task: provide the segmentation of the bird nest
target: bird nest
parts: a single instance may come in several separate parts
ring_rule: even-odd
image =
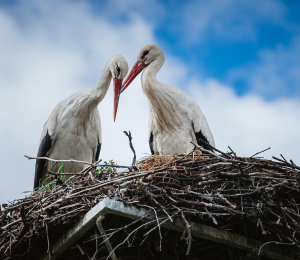
[[[189,222],[191,221],[222,229],[268,243],[282,244],[290,249],[299,257],[300,215],[299,211],[300,201],[300,168],[291,161],[272,157],[276,160],[267,160],[253,157],[248,158],[236,156],[235,152],[225,153],[214,153],[197,146],[195,150],[183,155],[171,156],[162,156],[154,155],[143,159],[133,166],[122,172],[116,171],[114,165],[93,164],[87,169],[91,170],[87,178],[85,173],[74,181],[68,180],[62,184],[58,173],[55,179],[27,197],[3,205],[0,214],[0,253],[1,259],[31,259],[48,249],[50,244],[63,234],[73,225],[88,211],[105,198],[109,198],[139,207],[143,207],[156,216],[165,216],[165,220],[179,218],[186,224],[186,231],[182,238],[186,243],[185,253],[192,257],[194,240],[189,229]],[[156,229],[150,227],[146,230],[136,228],[136,232],[147,232],[154,229],[156,236],[156,241],[159,245],[153,250],[160,251],[164,243],[169,243],[161,235],[161,228],[156,224]],[[127,237],[124,241],[132,239],[135,232],[131,232],[131,238]],[[129,225],[124,219],[124,226],[129,229]],[[102,256],[108,257],[107,250]],[[116,227],[121,224],[115,222]],[[111,241],[115,236],[110,236]]]

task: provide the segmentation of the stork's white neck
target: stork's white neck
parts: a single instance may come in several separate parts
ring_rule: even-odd
[[[93,98],[97,104],[97,105],[102,101],[106,94],[109,88],[112,78],[111,72],[108,66],[104,66],[106,67],[104,68],[101,76],[98,82],[90,91],[91,98]]]
[[[111,72],[108,66],[106,65],[98,82],[94,87],[85,91],[80,92],[78,96],[74,102],[76,102],[78,107],[82,108],[77,110],[77,112],[76,117],[81,118],[85,121],[89,121],[90,117],[93,113],[91,112],[96,109],[100,102],[102,101],[106,94],[110,85],[112,77]]]
[[[161,84],[158,80],[157,82],[156,75],[159,70],[160,70],[164,63],[164,57],[158,57],[157,59],[153,61],[146,67],[142,73],[142,87],[144,92],[147,96],[150,95],[151,95],[151,93],[155,87],[156,84]]]
[[[177,117],[176,110],[176,104],[170,90],[171,86],[167,86],[160,82],[156,79],[156,75],[162,66],[164,62],[164,56],[160,60],[158,56],[158,58],[149,64],[145,69],[142,74],[142,88],[148,99],[149,106],[150,112],[150,118],[155,126],[157,130],[173,131],[180,122]]]

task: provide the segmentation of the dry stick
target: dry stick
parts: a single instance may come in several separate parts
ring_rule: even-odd
[[[30,157],[25,155],[23,156],[29,159],[39,159],[51,161],[56,162],[76,162],[86,164],[93,166],[96,166],[92,163],[91,163],[83,161],[76,160],[72,159],[66,160],[57,160],[46,157]]]
[[[96,248],[96,250],[92,258],[91,259],[91,260],[95,260],[98,254],[98,248]]]
[[[82,255],[84,255],[85,254],[83,250],[77,242],[76,244],[77,248],[79,249]]]
[[[75,203],[75,204],[64,206],[59,208],[59,210],[63,210],[69,208],[78,206],[82,206],[86,204],[79,203]]]
[[[19,207],[23,205],[27,205],[32,203],[34,200],[32,200],[28,202],[24,202],[19,204],[15,206],[5,208],[3,212],[8,211],[10,211]]]
[[[227,204],[234,209],[238,206],[234,205],[229,201],[225,198],[224,197],[224,196],[218,193],[217,192],[217,196],[223,201]]]
[[[260,247],[260,248],[258,252],[258,255],[260,255],[262,249],[265,245],[269,244],[274,243],[278,245],[294,245],[295,243],[296,242],[290,243],[283,243],[275,241],[270,241],[265,243]]]
[[[140,245],[144,244],[143,243],[151,232],[157,228],[159,226],[156,226],[143,235],[144,236],[146,236],[144,240],[142,241]],[[169,220],[169,218],[165,218],[165,220],[161,221],[160,224],[161,225],[167,221]],[[173,217],[176,215],[180,212],[180,209],[178,208],[177,208],[179,211],[170,216]],[[143,206],[145,206],[144,204]],[[163,219],[162,217],[161,219]]]
[[[228,146],[228,147],[234,155],[236,157],[237,159],[237,157],[236,153],[232,150],[230,146]]]
[[[86,174],[84,173],[61,173],[49,171],[47,171],[47,174],[58,175],[77,175],[82,176]]]
[[[233,210],[225,206],[216,204],[208,203],[202,202],[204,201],[199,202],[195,201],[190,201],[176,197],[176,199],[180,202],[185,202],[185,203],[194,205],[203,206],[211,208],[214,208],[221,209],[234,212],[235,214],[239,214],[243,215],[244,213],[239,211]]]
[[[284,159],[284,162],[285,160],[288,164],[288,162],[282,154],[279,155]]]
[[[249,158],[255,157],[254,156],[264,152],[272,148],[270,147],[266,149],[257,153],[256,153]]]
[[[22,221],[22,218],[19,218],[19,219],[10,223],[3,227],[0,228],[3,230],[5,230],[11,226],[15,225],[17,223]]]
[[[285,161],[276,157],[272,156],[272,158],[279,161],[284,163],[292,168],[296,168],[296,169],[300,170],[300,167],[297,166],[287,162],[288,161]]]
[[[94,166],[90,166],[86,168],[79,172],[79,173],[84,174],[85,174],[90,171],[93,167]],[[93,164],[95,164],[95,165],[99,166],[99,165],[102,160],[101,158],[100,160],[99,160]]]
[[[162,208],[162,209],[168,217],[169,218],[171,222],[173,222],[172,218],[171,218],[165,209],[160,203],[156,201],[152,193],[147,189],[146,188],[146,192],[151,198],[155,203],[156,204],[160,207]]]
[[[189,255],[190,252],[192,239],[191,232],[190,228],[191,228],[190,224],[188,223],[182,211],[181,212],[182,219],[185,223],[185,225],[188,232],[188,240],[189,238],[187,253],[186,251],[186,255]]]
[[[29,160],[33,159],[40,160],[46,160],[56,162],[74,162],[81,163],[89,165],[93,167],[102,166],[114,167],[119,168],[131,168],[131,166],[125,166],[110,164],[104,164],[90,163],[85,161],[81,161],[72,159],[66,160],[57,160],[46,157],[32,157],[24,155],[24,157],[28,158]],[[86,170],[85,168],[84,170]]]
[[[85,205],[81,207],[72,211],[68,212],[65,214],[60,215],[49,221],[49,223],[50,223],[62,217],[64,217],[73,213],[77,213],[83,211],[87,211],[89,210],[85,207],[87,206]],[[49,217],[48,221],[50,219]]]
[[[105,166],[117,168],[126,168],[130,169],[132,166],[117,165],[115,164],[100,164],[96,165],[100,167],[102,166]]]
[[[106,230],[106,232],[109,231],[113,231],[113,232],[105,235],[108,236],[108,238],[102,242],[101,243],[100,245],[104,243],[108,240],[116,233],[122,230],[126,229],[130,226],[133,225],[138,222],[141,221],[141,220],[146,218],[152,214],[148,214],[148,215],[142,217],[120,228],[118,228]],[[101,237],[106,236],[104,235],[102,236],[95,236],[97,237],[92,239],[82,242],[85,243],[89,242],[98,238],[103,238]]]
[[[152,207],[147,205],[142,205],[152,209],[154,211],[157,222],[157,223],[159,229],[160,241],[160,252],[161,250],[161,244],[162,238],[160,224],[157,216],[157,212],[156,212],[155,208]]]
[[[234,197],[245,196],[250,195],[257,192],[262,189],[270,187],[274,188],[274,187],[285,184],[288,181],[284,181],[284,182],[273,185],[268,185],[260,187],[255,190],[251,192],[246,193],[232,194],[222,194],[223,196],[230,197]]]
[[[150,224],[151,223],[157,221],[155,220],[157,219],[153,220],[144,224],[143,224],[134,230],[126,237],[124,241],[117,245],[112,251],[106,259],[107,260],[116,249],[127,241],[128,241],[128,240],[132,234],[136,232],[143,227]],[[164,219],[165,217],[161,218],[159,219]]]
[[[201,139],[197,140],[199,141],[204,144],[205,144],[214,150],[220,153],[226,157],[230,159],[232,158],[227,154],[210,145],[209,143]]]
[[[227,163],[229,162],[220,162],[207,166],[202,166],[205,167],[207,170],[216,166],[225,165],[232,165],[232,163],[231,162]]]
[[[149,172],[144,172],[139,174],[135,174],[131,176],[115,179],[111,181],[108,181],[102,184],[100,184],[91,188],[88,188],[84,190],[78,192],[70,195],[71,196],[65,197],[67,198],[71,198],[77,195],[84,193],[84,192],[94,190],[114,183],[119,182],[130,179],[144,176],[155,173],[156,172],[165,170],[167,168],[163,168],[158,170]]]
[[[48,246],[47,253],[48,251],[49,256],[49,260],[51,260],[50,245],[48,231],[48,226],[46,222],[44,222],[46,227],[47,240]]]
[[[11,237],[12,235],[10,231],[9,233],[10,235],[10,256],[11,254],[11,244],[12,246]]]
[[[193,145],[202,151],[206,152],[214,156],[223,161],[227,161],[226,159],[222,157],[217,155],[209,150],[207,150],[197,144],[193,142],[191,142]]]
[[[129,145],[134,155],[132,163],[132,166],[136,165],[136,153],[132,143],[132,138],[131,133],[129,130],[127,134],[127,131],[123,131],[128,138],[129,140]]]

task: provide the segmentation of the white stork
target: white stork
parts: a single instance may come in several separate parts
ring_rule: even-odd
[[[114,82],[114,119],[116,115],[122,82],[128,71],[128,64],[122,55],[113,55],[107,62],[104,68],[101,76],[98,82],[93,88],[73,94],[64,100],[57,104],[44,126],[41,137],[37,157],[42,157],[46,156],[53,159],[74,159],[89,162],[93,162],[98,160],[100,152],[102,140],[101,131],[101,122],[99,112],[97,108],[99,104],[105,96],[111,83],[112,77]],[[58,171],[62,164],[54,164],[48,161],[42,160],[37,160],[36,163],[34,184],[34,188],[39,187],[41,183],[46,177],[46,171]],[[63,164],[66,172],[80,172],[87,166],[80,163],[68,162]]]
[[[142,48],[138,55],[137,61],[123,83],[121,92],[123,92],[140,72],[144,69],[142,76],[142,88],[148,99],[149,107],[149,142],[151,153],[158,155],[167,155],[182,154],[193,149],[192,141],[202,146],[207,149],[212,150],[210,146],[204,144],[199,141],[201,139],[214,147],[215,146],[214,139],[209,127],[206,119],[196,102],[191,97],[181,90],[177,88],[160,82],[156,79],[156,75],[163,65],[165,60],[164,53],[160,47],[154,44],[149,44]]]

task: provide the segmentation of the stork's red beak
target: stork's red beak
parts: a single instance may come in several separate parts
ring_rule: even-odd
[[[123,82],[122,86],[121,93],[127,88],[140,72],[147,66],[144,62],[145,61],[137,61],[134,65],[129,73]]]
[[[115,78],[113,79],[114,83],[114,122],[116,118],[117,111],[119,100],[120,95],[121,91],[122,83],[122,79]]]

